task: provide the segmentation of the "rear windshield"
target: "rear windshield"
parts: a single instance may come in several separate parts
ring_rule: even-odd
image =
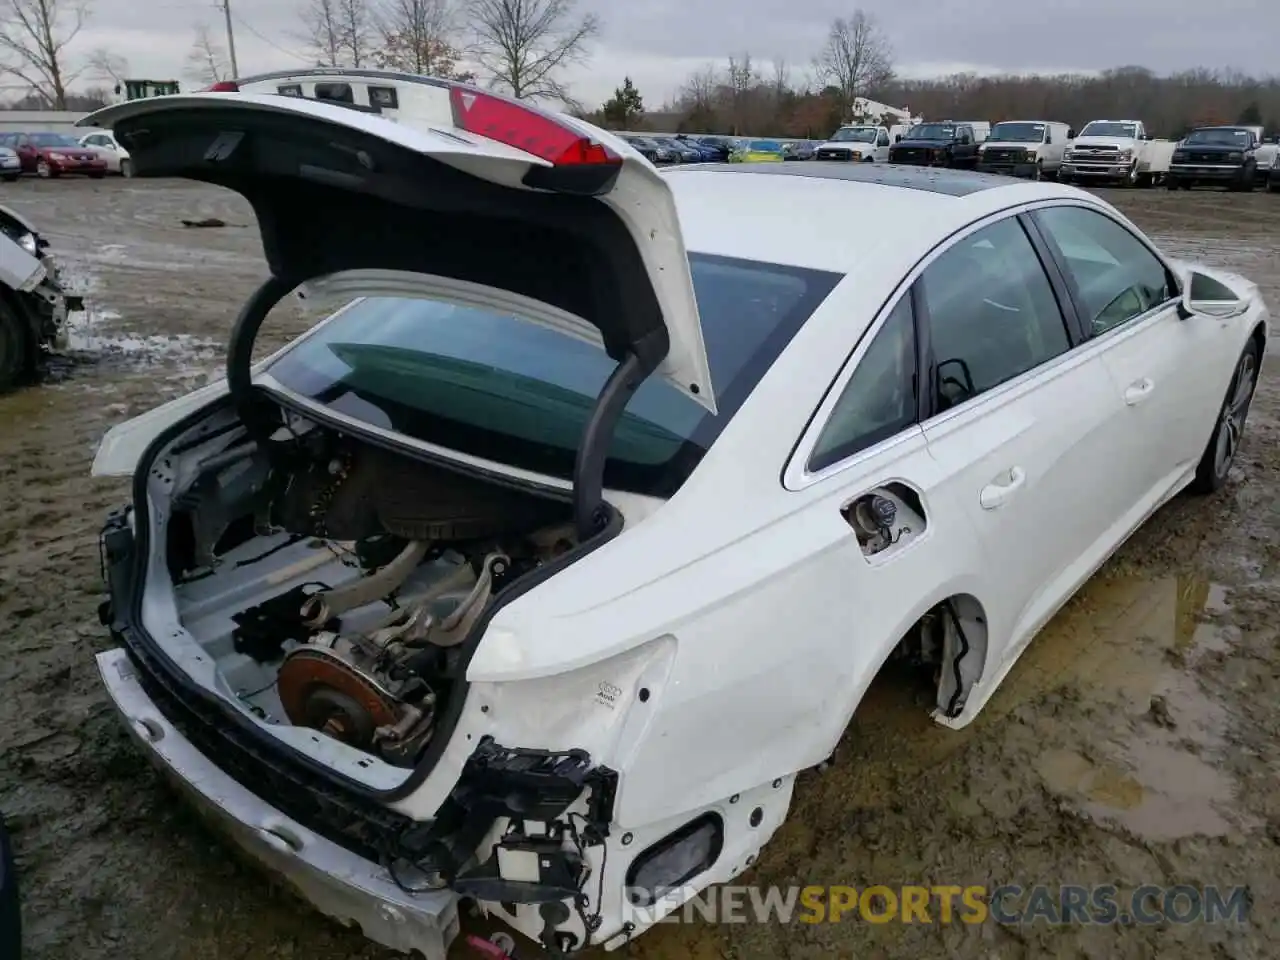
[[[356,303],[275,362],[268,372],[285,387],[360,421],[464,453],[558,478],[571,479],[576,451],[595,399],[615,364],[598,347],[498,312],[423,299],[370,298]],[[660,497],[670,496],[685,479],[801,325],[841,278],[838,274],[745,260],[691,253],[690,264],[719,412],[714,417],[655,374],[634,395],[615,434],[605,472],[606,487]]]

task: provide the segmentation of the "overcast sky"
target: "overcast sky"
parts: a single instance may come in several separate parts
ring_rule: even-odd
[[[1208,4],[1158,0],[1053,0],[1036,4],[1012,4],[1005,0],[864,0],[860,7],[876,17],[893,44],[899,73],[915,76],[970,70],[981,72],[1094,70],[1137,63],[1163,73],[1196,66],[1231,67],[1261,75],[1280,68],[1268,43],[1257,38],[1280,36],[1280,5],[1251,0],[1217,0]],[[589,66],[570,73],[574,92],[586,104],[600,103],[629,73],[652,109],[673,93],[690,71],[744,50],[762,62],[780,58],[802,71],[820,47],[831,18],[852,13],[855,4],[828,0],[579,0],[580,10],[598,12],[604,26]],[[205,22],[222,38],[222,14],[212,0],[92,0],[92,17],[69,51],[73,58],[105,46],[127,59],[132,77],[190,81],[183,71],[196,23]],[[238,65],[242,74],[309,64],[297,11],[304,0],[232,0]]]

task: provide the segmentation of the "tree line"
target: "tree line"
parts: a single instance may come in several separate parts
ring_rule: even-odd
[[[1252,78],[1236,72],[1195,69],[1161,77],[1139,66],[1120,66],[1097,75],[1003,76],[956,75],[932,79],[907,79],[896,74],[893,45],[874,17],[859,10],[832,21],[822,44],[808,63],[791,65],[783,57],[757,58],[744,52],[690,73],[670,102],[650,113],[630,77],[600,109],[589,111],[576,102],[565,81],[566,68],[587,63],[602,25],[594,15],[578,13],[576,0],[296,0],[296,28],[288,38],[318,66],[373,67],[478,81],[517,96],[558,102],[612,128],[819,138],[849,118],[859,97],[906,108],[924,117],[984,120],[1039,119],[1066,121],[1077,128],[1096,118],[1141,118],[1156,135],[1176,137],[1197,124],[1241,122],[1260,124],[1280,133],[1280,78]],[[0,72],[10,80],[11,106],[59,109],[91,109],[110,97],[108,87],[121,85],[130,67],[116,52],[101,49],[76,57],[71,46],[91,17],[93,0],[0,0]],[[203,85],[230,78],[234,64],[219,31],[210,21],[196,21],[186,65],[187,79]]]
[[[969,72],[931,79],[907,79],[896,74],[893,47],[873,17],[858,10],[831,23],[825,43],[809,63],[792,70],[783,58],[759,60],[744,52],[690,73],[672,100],[651,113],[644,109],[642,95],[629,78],[600,109],[586,116],[614,129],[813,138],[825,138],[841,123],[855,118],[854,103],[861,98],[910,110],[912,114],[934,119],[1000,120],[1039,119],[1066,122],[1078,129],[1092,119],[1141,119],[1155,135],[1179,138],[1194,126],[1237,123],[1266,126],[1272,133],[1280,133],[1280,78],[1254,78],[1235,71],[1194,69],[1163,76],[1141,66],[1122,66],[1094,74],[980,76]]]

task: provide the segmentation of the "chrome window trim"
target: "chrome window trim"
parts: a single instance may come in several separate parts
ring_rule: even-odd
[[[824,395],[822,402],[811,416],[783,471],[783,486],[787,491],[800,492],[882,454],[918,432],[987,406],[1050,371],[1061,368],[1054,376],[1088,360],[1135,333],[1180,301],[1178,269],[1134,225],[1115,212],[1083,196],[1079,198],[1050,198],[1027,202],[989,214],[941,240],[912,270],[905,276],[865,330]],[[1060,206],[1079,207],[1109,218],[1150,251],[1175,279],[1175,296],[1099,335],[1085,341],[953,409],[938,414],[921,423],[913,424],[891,437],[813,472],[807,468],[814,446],[865,353],[884,324],[920,277],[937,259],[967,237],[1002,220],[1043,209]]]

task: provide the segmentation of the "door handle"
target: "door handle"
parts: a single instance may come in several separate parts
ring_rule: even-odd
[[[1001,482],[994,481],[983,488],[980,493],[980,504],[984,510],[994,510],[1004,505],[1025,484],[1026,474],[1022,467],[1015,467],[1009,469],[1006,476],[999,478]]]
[[[1155,387],[1154,382],[1146,377],[1134,382],[1125,390],[1123,397],[1126,404],[1130,406],[1134,406],[1142,402],[1150,396]]]

